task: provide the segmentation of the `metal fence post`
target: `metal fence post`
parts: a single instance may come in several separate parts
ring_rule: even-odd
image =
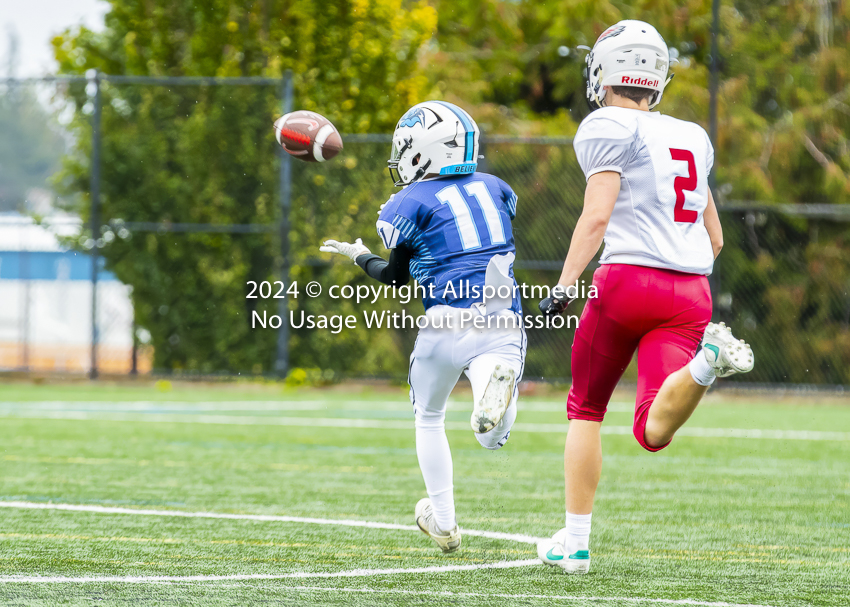
[[[280,271],[280,279],[288,289],[290,265],[289,260],[289,216],[291,200],[291,181],[292,175],[291,156],[281,148],[279,152],[281,160],[279,177],[280,181],[280,252],[281,256]],[[282,378],[287,376],[289,365],[289,332],[288,303],[285,297],[278,300],[278,314],[281,319],[277,343],[277,354],[275,364],[275,373]],[[293,93],[292,70],[286,70],[282,82],[282,106],[283,114],[291,113],[293,105]]]
[[[138,345],[137,328],[135,316],[135,309],[131,327],[132,333],[131,367],[130,375],[134,376],[138,375]]]
[[[709,135],[712,144],[716,151],[717,143],[717,130],[718,126],[717,107],[717,101],[719,81],[718,75],[719,63],[718,50],[719,16],[720,0],[713,0],[712,5],[711,55],[709,93],[710,91],[709,110]],[[709,177],[709,186],[713,188],[715,184],[716,169],[713,168]]]
[[[28,238],[24,238],[21,243],[20,254],[20,274],[23,290],[23,307],[20,325],[22,336],[22,369],[27,372],[30,370],[30,314],[32,302],[31,293],[30,259]]]
[[[97,315],[97,296],[99,252],[100,210],[100,168],[101,126],[101,99],[100,74],[96,69],[89,81],[94,87],[92,123],[92,147],[90,180],[91,202],[90,226],[93,245],[91,251],[92,270],[91,277],[92,294],[91,299],[91,359],[90,378],[95,380],[98,376],[98,365],[97,352],[98,338]]]
[[[711,56],[709,90],[710,88],[709,119],[709,136],[715,151],[715,162],[709,175],[709,186],[713,191],[716,185],[717,143],[718,118],[717,102],[719,82],[719,61],[718,52],[719,18],[720,0],[712,0]],[[709,278],[709,285],[713,298],[718,297],[721,286],[721,277],[719,261],[715,259],[714,270]]]

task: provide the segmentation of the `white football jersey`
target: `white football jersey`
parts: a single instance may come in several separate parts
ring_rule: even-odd
[[[714,152],[707,133],[699,125],[653,112],[615,107],[604,107],[593,112],[581,123],[574,141],[577,158],[586,178],[603,171],[613,171],[621,174],[620,192],[604,236],[605,245],[600,264],[627,264],[670,269],[688,273],[707,275],[712,272],[714,257],[711,242],[702,217],[708,203],[708,175],[714,162]]]

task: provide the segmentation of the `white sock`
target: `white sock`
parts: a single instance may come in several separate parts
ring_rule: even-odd
[[[688,366],[693,379],[698,385],[707,386],[713,384],[716,378],[715,371],[708,362],[702,349],[701,348],[690,362]]]
[[[591,528],[591,522],[592,514],[578,515],[566,512],[566,529],[565,550],[566,554],[572,554],[579,550],[589,550],[589,539]]]
[[[427,492],[431,500],[436,524],[442,531],[449,531],[456,526],[455,508],[453,494],[453,471],[451,454],[443,422],[424,421],[416,420],[416,447],[418,459],[425,483]]]
[[[451,531],[457,524],[455,514],[455,508],[453,496],[453,489],[451,487],[439,493],[428,493],[431,500],[434,517],[438,527],[442,531]]]

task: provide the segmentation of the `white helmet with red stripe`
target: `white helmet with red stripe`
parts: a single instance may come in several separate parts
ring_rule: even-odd
[[[603,101],[606,94],[605,86],[624,86],[646,88],[656,91],[649,100],[650,110],[660,102],[665,87],[672,77],[668,76],[669,62],[669,50],[664,40],[655,28],[646,22],[633,20],[623,20],[605,30],[596,42],[592,50],[587,56],[587,98],[592,108],[596,109],[603,106]]]

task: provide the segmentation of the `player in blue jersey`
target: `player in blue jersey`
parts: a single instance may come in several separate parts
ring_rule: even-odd
[[[527,344],[512,265],[516,254],[511,224],[516,212],[517,197],[507,184],[494,176],[476,172],[479,148],[479,128],[463,109],[446,102],[430,101],[413,106],[400,120],[395,130],[389,169],[395,185],[403,188],[382,206],[376,228],[385,247],[391,251],[388,261],[372,253],[358,238],[353,244],[328,240],[320,249],[348,256],[372,277],[388,285],[408,284],[411,274],[425,290],[424,304],[429,325],[420,330],[411,358],[409,372],[410,396],[414,411],[417,453],[428,495],[416,504],[415,521],[446,553],[458,550],[462,539],[455,516],[452,461],[445,430],[446,401],[463,372],[469,377],[473,393],[472,431],[482,446],[493,451],[505,445],[516,417],[517,385],[522,375]]]

